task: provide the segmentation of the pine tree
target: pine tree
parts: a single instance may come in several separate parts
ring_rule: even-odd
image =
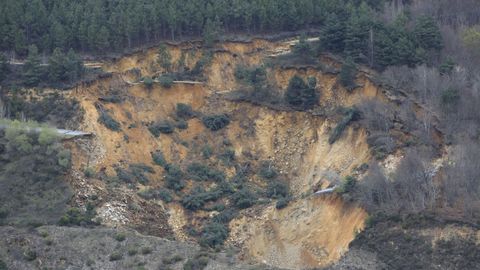
[[[9,68],[7,60],[4,54],[0,53],[0,82],[2,82],[6,77],[9,71]]]
[[[102,26],[99,31],[100,32],[96,33],[95,42],[95,47],[98,51],[102,52],[108,49],[110,45],[109,37],[109,33],[106,27],[104,26]]]
[[[394,31],[392,27],[386,28],[382,26],[378,26],[373,30],[375,33],[375,37],[373,45],[373,57],[374,67],[378,69],[382,69],[386,67],[395,63],[396,59],[396,53],[394,43],[391,37],[391,33]]]
[[[362,29],[358,18],[356,15],[352,15],[350,19],[347,24],[345,36],[345,54],[350,57],[356,62],[362,59],[362,55],[365,51],[367,37],[366,36],[367,33]]]
[[[203,36],[204,43],[206,47],[212,47],[215,41],[219,39],[221,35],[222,24],[218,16],[216,16],[214,21],[207,19],[207,20],[204,27]]]
[[[347,90],[348,91],[352,91],[356,86],[355,80],[356,74],[356,67],[352,59],[351,58],[347,58],[344,64],[342,65],[341,70],[339,76],[340,82]]]
[[[169,52],[167,47],[164,43],[159,46],[157,60],[158,63],[165,71],[170,72],[171,66],[172,66],[171,59],[172,58],[170,53]]]
[[[432,17],[422,16],[417,21],[415,25],[414,31],[415,39],[419,46],[427,50],[429,49],[440,50],[443,48],[442,39],[440,31],[438,26]]]
[[[38,53],[38,49],[35,45],[31,45],[29,48],[28,56],[25,63],[23,72],[24,82],[27,86],[37,86],[40,81],[43,75],[42,69],[40,63],[40,58]]]
[[[395,51],[393,63],[395,65],[404,65],[413,66],[417,64],[416,51],[415,45],[412,39],[408,35],[407,33],[399,33],[399,37],[394,44]]]
[[[49,79],[54,82],[63,81],[66,77],[66,69],[65,65],[66,63],[66,59],[65,55],[59,47],[55,48],[49,60],[48,73]]]
[[[56,22],[52,25],[51,30],[53,42],[53,46],[57,48],[63,48],[66,46],[67,42],[67,38],[66,33],[63,26],[60,23]]]
[[[336,53],[343,52],[345,45],[345,36],[346,28],[344,22],[342,22],[336,14],[332,14],[327,17],[324,27],[321,32],[320,39],[320,43],[321,49],[330,51]]]
[[[67,77],[70,82],[80,79],[84,72],[84,67],[83,62],[79,57],[74,51],[75,50],[71,49],[67,52],[65,65],[66,79]]]

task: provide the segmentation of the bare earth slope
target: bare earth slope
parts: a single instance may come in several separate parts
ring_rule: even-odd
[[[145,76],[154,76],[163,72],[157,62],[157,49],[150,49],[102,65],[112,76],[73,89],[68,95],[78,99],[85,112],[80,130],[94,133],[94,138],[79,139],[68,144],[72,151],[73,167],[70,179],[75,191],[74,205],[84,206],[89,202],[95,201],[97,216],[103,226],[134,229],[143,234],[189,241],[195,241],[193,230],[198,230],[219,212],[199,210],[194,212],[184,209],[181,204],[181,193],[173,193],[173,202],[167,203],[161,200],[148,200],[138,195],[144,191],[165,186],[165,169],[152,161],[152,153],[160,151],[168,163],[177,165],[184,170],[193,162],[202,162],[223,171],[228,179],[234,179],[242,167],[257,169],[268,160],[289,183],[292,199],[287,207],[279,210],[275,206],[275,201],[268,199],[242,212],[229,223],[230,234],[225,244],[240,249],[240,257],[276,267],[291,269],[301,269],[327,266],[339,260],[359,231],[363,230],[367,213],[355,204],[346,202],[338,195],[313,196],[314,190],[326,187],[348,175],[363,176],[360,168],[374,158],[371,147],[367,141],[371,132],[358,121],[348,125],[336,142],[330,145],[329,138],[342,116],[337,108],[358,105],[366,99],[374,99],[388,106],[394,113],[407,98],[401,94],[388,92],[373,83],[369,71],[359,72],[356,81],[359,87],[350,93],[339,84],[337,76],[339,63],[329,56],[321,56],[318,65],[296,65],[288,66],[272,63],[276,59],[269,56],[288,53],[292,41],[276,42],[255,40],[242,43],[227,42],[218,45],[202,74],[204,84],[176,83],[169,89],[155,83],[150,87],[138,82]],[[234,76],[237,65],[257,66],[263,64],[268,67],[267,81],[277,96],[283,96],[292,75],[316,77],[320,103],[314,110],[303,112],[231,100],[231,94],[244,87]],[[196,116],[187,120],[187,129],[176,128],[174,132],[154,136],[149,129],[155,123],[168,121],[177,125],[176,108],[178,103],[190,104]],[[184,55],[185,66],[191,70],[204,53],[195,43],[168,47],[175,64]],[[119,181],[121,173],[133,165],[148,166],[148,181],[127,185]],[[218,131],[211,131],[202,124],[202,115],[228,114],[231,124]],[[393,131],[400,146],[413,136],[404,130],[401,115],[396,115],[396,125]],[[387,156],[385,165],[392,169],[402,155],[402,148],[398,147]],[[128,269],[131,260],[120,262],[108,262],[102,259],[102,269]],[[109,129],[97,119],[105,113],[119,123],[119,130]],[[89,237],[88,232],[78,229],[62,229],[44,228],[51,231],[60,230],[63,237],[80,234]],[[266,184],[254,173],[250,173],[246,181],[261,188]],[[211,148],[212,156],[206,159],[202,153],[207,145]],[[87,167],[96,171],[94,176],[86,177],[84,172]],[[196,183],[189,180],[183,192],[190,191]],[[107,253],[116,248],[109,243],[102,252]],[[170,242],[146,237],[139,237],[147,241]],[[193,251],[185,247],[185,256],[189,257]],[[442,144],[440,135],[434,132],[438,144]],[[225,161],[225,153],[234,153],[229,155],[230,164]],[[222,201],[227,208],[232,207],[230,201]],[[418,105],[415,112],[421,116],[422,110]],[[215,184],[205,184],[204,188],[214,188]],[[148,269],[152,263],[146,258]],[[95,229],[91,233],[104,230],[109,229]],[[78,265],[74,259],[71,265]],[[221,267],[208,269],[226,269]]]

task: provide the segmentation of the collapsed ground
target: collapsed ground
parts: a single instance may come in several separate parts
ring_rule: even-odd
[[[372,160],[379,160],[386,171],[393,172],[408,148],[423,147],[427,136],[433,160],[441,160],[444,150],[442,134],[433,127],[429,134],[408,126],[407,119],[419,122],[424,114],[422,108],[403,93],[385,90],[373,79],[369,70],[359,70],[353,87],[345,87],[341,81],[342,63],[326,54],[308,63],[289,56],[291,42],[270,42],[261,39],[243,43],[225,42],[210,52],[195,43],[189,43],[147,50],[104,64],[103,68],[112,75],[86,85],[81,85],[64,94],[65,98],[77,100],[83,112],[78,129],[95,133],[95,137],[65,143],[71,152],[71,170],[69,177],[74,193],[71,205],[92,216],[97,223],[111,227],[132,228],[144,234],[184,241],[193,241],[212,248],[225,244],[239,249],[242,258],[284,268],[309,268],[326,266],[340,259],[357,233],[363,229],[367,213],[349,199],[346,190],[338,194],[312,195],[315,191],[334,185],[345,187],[345,179],[362,178]],[[314,92],[319,101],[316,105],[304,102],[303,95],[299,103],[289,104],[284,98],[294,75],[299,75],[298,84]],[[380,112],[386,116],[373,123],[356,118],[356,110],[374,115]],[[406,105],[411,106],[413,115],[402,115],[401,108]],[[171,65],[165,65],[169,54]]]

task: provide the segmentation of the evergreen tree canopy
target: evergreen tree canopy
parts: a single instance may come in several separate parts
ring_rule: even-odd
[[[5,79],[7,74],[8,74],[9,70],[9,69],[6,57],[1,53],[0,54],[0,82],[1,82]]]
[[[356,86],[355,80],[356,74],[356,68],[354,63],[352,59],[348,58],[342,66],[339,77],[340,81],[340,82],[348,91],[352,91]]]
[[[344,22],[340,20],[340,18],[336,14],[332,14],[327,17],[324,27],[321,32],[320,37],[320,43],[321,49],[330,51],[336,53],[343,52],[345,47],[345,43],[346,27]]]
[[[65,70],[66,57],[65,55],[60,48],[56,48],[51,56],[49,60],[48,73],[50,80],[55,81],[60,81],[65,79],[66,77],[66,68]]]
[[[35,45],[31,45],[29,48],[29,52],[24,67],[23,66],[24,70],[23,77],[24,75],[24,81],[27,86],[37,86],[40,81],[43,75],[42,69],[40,63],[40,58],[38,53],[38,49]]]
[[[340,0],[333,1],[327,0],[242,0],[181,0],[177,1],[165,0],[121,1],[100,0],[78,1],[44,0],[4,0],[0,8],[0,51],[13,51],[21,57],[26,57],[28,45],[35,45],[39,52],[49,55],[58,47],[64,52],[71,48],[78,52],[105,54],[112,52],[121,52],[126,49],[171,39],[202,36],[207,47],[211,47],[214,41],[222,38],[222,33],[260,33],[299,30],[309,27],[321,28],[319,49],[329,52],[351,57],[357,63],[367,63],[375,68],[382,69],[390,65],[414,65],[432,59],[430,51],[442,49],[442,40],[439,29],[433,18],[424,16],[411,23],[409,17],[400,14],[393,24],[376,19],[384,1]],[[300,56],[309,57],[311,48],[303,37],[293,51]],[[171,60],[166,53],[160,56],[163,67],[168,71],[171,67]],[[475,31],[469,31],[466,40],[470,44],[475,35]]]
[[[432,17],[422,16],[417,21],[415,25],[414,31],[415,39],[419,46],[427,50],[428,49],[440,50],[443,47],[441,34],[438,26]]]

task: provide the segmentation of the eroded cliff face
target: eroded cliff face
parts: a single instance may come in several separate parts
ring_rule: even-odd
[[[314,67],[273,67],[267,76],[272,85],[276,85],[280,94],[287,89],[289,79],[295,74],[316,77],[322,111],[331,112],[321,114],[313,112],[283,111],[243,102],[225,100],[224,95],[241,87],[235,78],[234,71],[238,64],[253,66],[262,64],[274,53],[288,51],[290,43],[254,40],[246,43],[225,42],[215,51],[211,62],[204,71],[205,84],[175,83],[169,90],[155,83],[150,90],[142,84],[132,84],[134,80],[144,76],[152,76],[162,71],[156,62],[157,49],[151,49],[104,64],[104,69],[113,73],[110,78],[102,79],[88,86],[81,86],[71,92],[71,96],[77,98],[86,112],[80,129],[95,133],[94,138],[80,141],[72,146],[73,167],[72,180],[76,193],[76,201],[81,205],[92,196],[98,197],[99,206],[97,212],[106,226],[132,227],[144,233],[183,240],[193,240],[186,230],[200,224],[216,213],[203,211],[189,212],[176,202],[166,203],[159,200],[149,201],[140,198],[136,193],[150,187],[163,187],[165,170],[153,164],[151,153],[160,150],[169,163],[184,165],[201,159],[201,147],[211,145],[214,152],[218,152],[226,146],[234,150],[236,163],[258,167],[261,161],[270,160],[289,183],[293,198],[288,207],[277,211],[274,202],[267,202],[242,211],[240,215],[229,223],[231,232],[227,243],[240,248],[245,258],[257,260],[278,267],[294,269],[325,266],[339,259],[355,236],[363,228],[366,212],[354,204],[345,202],[335,195],[313,196],[313,188],[327,186],[332,180],[331,175],[345,176],[358,173],[357,168],[371,160],[372,155],[367,142],[368,130],[357,122],[349,126],[334,144],[329,144],[328,139],[338,120],[331,116],[338,106],[350,107],[369,97],[394,107],[398,106],[370,81],[366,73],[360,73],[357,79],[358,88],[350,93],[337,84],[337,75],[321,71]],[[215,132],[206,129],[199,118],[188,119],[188,129],[177,129],[173,134],[162,134],[157,138],[148,131],[148,123],[175,118],[176,103],[190,104],[193,110],[203,114],[228,114],[232,121],[226,128]],[[142,163],[150,166],[155,170],[149,174],[149,183],[135,187],[112,186],[105,180],[116,175],[115,168]],[[186,50],[185,65],[192,68],[203,53],[196,44],[169,46],[174,64]],[[121,131],[112,131],[99,122],[99,105],[121,124]],[[123,98],[121,102],[102,102],[103,98],[113,91]],[[97,177],[86,179],[82,172],[87,166],[95,169]],[[235,167],[229,167],[224,169],[227,177],[235,176]],[[327,58],[331,65],[337,64],[333,59]],[[247,181],[260,182],[254,177]],[[185,189],[193,188],[190,182]]]

